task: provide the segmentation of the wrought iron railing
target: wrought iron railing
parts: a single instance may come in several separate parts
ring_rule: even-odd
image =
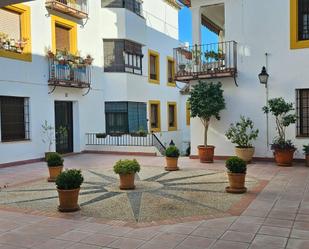
[[[226,41],[228,42],[223,42],[200,45],[188,46],[179,47],[174,49],[174,57],[176,64],[176,69],[175,78],[179,79],[182,77],[199,77],[203,75],[208,75],[208,79],[212,76],[218,76],[222,73],[228,73],[235,74],[237,71],[237,43],[234,41]]]
[[[78,11],[81,14],[88,15],[88,0],[46,0],[46,6],[58,10],[56,9],[61,10],[62,7],[67,7],[66,12],[70,10],[69,9]],[[84,17],[83,15],[80,17]]]
[[[53,59],[49,59],[49,85],[58,86],[72,87],[81,88],[89,88],[91,83],[91,66],[87,65],[76,66],[78,65],[73,66],[69,64],[63,64],[58,61]]]
[[[99,145],[108,146],[136,146],[149,147],[154,146],[159,150],[162,155],[165,153],[165,147],[156,135],[152,133],[144,136],[140,136],[129,134],[106,134],[90,133],[86,133],[86,145],[92,145],[101,146]]]

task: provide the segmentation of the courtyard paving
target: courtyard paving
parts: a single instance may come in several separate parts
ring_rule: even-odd
[[[82,211],[74,214],[63,214],[56,212],[56,200],[52,185],[45,183],[47,171],[45,163],[39,163],[0,169],[0,249],[46,248],[51,249],[92,249],[115,248],[167,249],[174,248],[180,249],[225,248],[229,249],[256,248],[285,248],[290,249],[309,248],[309,169],[300,164],[292,168],[280,168],[271,163],[257,163],[249,166],[247,185],[250,191],[246,194],[234,196],[224,194],[224,188],[227,184],[224,175],[224,162],[217,162],[213,164],[201,164],[196,160],[181,158],[179,164],[183,171],[170,173],[163,172],[164,158],[158,157],[134,157],[142,164],[142,170],[138,177],[138,189],[130,194],[117,190],[117,181],[111,170],[111,166],[121,158],[131,158],[126,156],[81,154],[65,158],[65,168],[81,168],[85,175],[84,193],[91,192],[81,197]],[[144,199],[140,195],[150,195]],[[104,212],[99,211],[102,207]]]

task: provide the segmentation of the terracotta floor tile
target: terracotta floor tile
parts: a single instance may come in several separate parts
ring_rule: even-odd
[[[296,229],[300,230],[304,230],[309,231],[309,222],[304,222],[296,221],[294,224],[293,228]]]
[[[260,224],[248,223],[236,222],[228,229],[235,231],[251,233],[256,233],[259,229],[261,225]]]
[[[66,248],[67,249],[102,249],[102,247],[101,246],[89,245],[80,243],[76,243],[78,244],[75,244],[70,247]]]
[[[288,243],[286,248],[289,249],[308,249],[309,247],[309,240],[293,239],[289,239]]]
[[[194,232],[190,235],[205,237],[208,238],[217,239],[222,236],[225,231],[225,229],[217,230],[211,229],[207,227],[200,227],[193,231]]]
[[[292,229],[288,228],[277,227],[267,226],[262,226],[258,232],[260,234],[276,236],[285,237],[289,237],[290,231]]]
[[[219,239],[225,240],[239,242],[245,242],[250,243],[253,239],[255,235],[254,233],[237,232],[235,231],[228,231]]]
[[[263,225],[269,226],[282,227],[291,228],[293,224],[293,221],[288,220],[276,219],[271,218],[267,218],[264,223]]]
[[[123,249],[134,249],[139,248],[143,243],[144,245],[145,241],[135,239],[127,238],[121,238],[116,240],[110,244],[108,246],[112,248]]]
[[[93,233],[80,231],[76,230],[74,230],[63,234],[60,236],[56,237],[56,239],[63,240],[71,241],[76,242],[78,242],[82,240],[92,234]]]
[[[119,238],[119,237],[112,236],[103,234],[93,234],[83,239],[81,242],[85,244],[88,244],[102,246],[106,246]]]
[[[287,238],[271,236],[267,235],[263,235],[257,234],[252,243],[252,245],[258,246],[271,247],[279,249],[285,247],[287,242]]]
[[[31,235],[14,232],[10,232],[0,235],[0,244],[7,244],[15,246],[26,247],[30,247],[28,248],[34,247],[45,242],[45,241],[49,238],[38,235]]]
[[[290,236],[291,238],[302,239],[309,239],[309,231],[304,230],[292,229],[291,236]]]
[[[75,242],[59,240],[55,239],[50,239],[45,242],[37,246],[33,247],[33,249],[64,249],[69,247],[73,245],[74,243]]]
[[[239,242],[235,242],[229,241],[219,240],[210,248],[213,249],[246,249],[250,246],[249,245],[248,243]]]
[[[177,249],[182,248],[188,248],[201,249],[205,249],[210,247],[212,243],[214,243],[215,240],[207,238],[198,237],[194,236],[190,236],[188,237],[176,247]]]

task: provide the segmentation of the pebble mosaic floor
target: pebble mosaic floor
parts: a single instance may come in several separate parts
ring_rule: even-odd
[[[235,204],[240,201],[244,195],[235,195],[226,193],[225,188],[228,184],[226,173],[217,171],[198,169],[185,169],[175,172],[167,172],[163,169],[159,167],[144,167],[136,176],[136,189],[132,191],[123,191],[118,188],[119,181],[118,176],[113,173],[112,169],[99,169],[83,170],[85,181],[82,187],[79,200],[81,208],[80,214],[83,216],[131,222],[143,222],[160,221],[180,218],[224,214]],[[18,208],[37,211],[57,212],[58,198],[54,183],[49,183],[45,180],[42,180],[16,187],[10,187],[6,189],[0,189],[0,206]],[[249,190],[253,188],[258,184],[257,180],[247,177],[246,185]]]

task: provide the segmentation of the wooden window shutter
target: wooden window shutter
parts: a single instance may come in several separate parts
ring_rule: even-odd
[[[21,26],[20,13],[17,13],[9,10],[3,9],[0,8],[0,32],[7,34],[9,39],[21,40]]]
[[[56,40],[56,49],[58,50],[65,51],[70,51],[70,29],[56,24],[55,30]]]

